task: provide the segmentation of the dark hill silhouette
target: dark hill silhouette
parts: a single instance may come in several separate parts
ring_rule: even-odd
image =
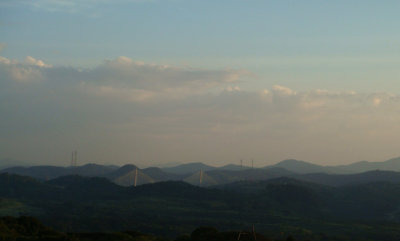
[[[15,167],[7,168],[0,171],[3,173],[9,173],[21,175],[28,176],[43,180],[47,180],[55,178],[60,176],[67,175],[71,172],[67,168],[54,166],[34,166],[32,167]]]
[[[35,179],[30,177],[17,175],[15,174],[1,173],[0,176],[0,197],[15,198],[40,199],[47,198],[59,195],[61,190],[57,187],[43,183]]]
[[[321,184],[326,185],[334,186],[351,185],[355,185],[372,183],[377,182],[400,183],[400,172],[386,171],[374,170],[376,171],[370,171],[362,173],[354,174],[334,174],[316,173],[301,175],[297,175],[296,178],[307,181]]]
[[[278,177],[294,177],[298,179],[318,183],[335,186],[344,185],[361,184],[380,181],[398,183],[399,179],[398,175],[395,171],[400,169],[400,158],[394,158],[383,162],[359,162],[348,165],[334,166],[322,166],[293,159],[285,160],[274,165],[261,168],[255,168],[241,167],[237,165],[228,165],[221,167],[214,167],[206,165],[202,163],[190,163],[163,169],[152,167],[141,169],[134,165],[130,164],[119,167],[94,164],[87,164],[82,166],[72,167],[42,166],[4,168],[0,173],[10,173],[32,177],[43,181],[70,175],[77,175],[91,177],[105,177],[119,185],[126,186],[133,186],[136,178],[136,185],[172,180],[182,180],[194,185],[200,185],[200,170],[202,170],[203,176],[201,186],[208,186],[218,185],[245,180],[266,180]]]
[[[189,199],[198,200],[216,199],[217,197],[221,197],[220,192],[215,189],[207,189],[191,185],[185,182],[179,181],[169,181],[165,182],[160,182],[152,184],[146,184],[139,186],[135,188],[131,187],[131,191],[135,193],[135,195],[144,195],[148,196],[149,195],[159,197],[168,197]]]
[[[283,168],[289,171],[300,174],[311,173],[330,172],[329,168],[314,164],[303,161],[292,159],[287,159],[289,160],[284,160],[272,166],[268,166],[265,168],[274,167],[278,167]]]
[[[238,171],[220,170],[219,169],[206,172],[206,174],[215,180],[216,184],[220,185],[239,181],[244,180],[266,180],[279,177],[286,176],[290,176],[294,174],[282,168],[254,169],[250,168],[248,169],[243,169]]]
[[[30,176],[42,180],[48,180],[67,175],[71,175],[76,174],[74,175],[91,176],[102,176],[114,170],[114,168],[110,166],[106,166],[95,164],[86,164],[86,165],[74,167],[43,166],[21,167],[15,167],[7,168],[0,171],[3,173],[11,173],[21,175]]]
[[[29,162],[25,161],[18,160],[10,158],[5,158],[0,160],[0,169],[8,168],[12,167],[21,166],[30,166],[31,164]]]
[[[136,170],[138,167],[132,164],[127,164],[105,175],[104,176],[112,180],[119,177],[127,174],[131,172]]]
[[[238,171],[251,168],[252,167],[238,165],[232,164],[227,164],[229,165],[225,165],[217,168],[219,169],[217,170],[223,170],[234,171]]]
[[[398,171],[400,171],[400,157],[396,157],[398,158],[394,158],[381,162],[374,162],[362,161],[354,163],[348,165],[344,165],[336,166],[337,171],[335,172],[340,173],[357,173],[369,171],[374,170]]]
[[[155,167],[151,167],[140,170],[143,172],[143,173],[150,177],[155,181],[159,182],[160,181],[167,181],[178,180],[182,180],[184,176],[176,174],[164,172],[162,169]]]
[[[90,163],[82,166],[72,167],[68,169],[70,170],[69,174],[73,174],[78,175],[91,177],[98,176],[103,176],[115,170],[115,167],[102,165]]]
[[[295,172],[299,174],[320,173],[339,174],[352,174],[365,172],[375,170],[397,171],[400,172],[400,157],[397,158],[393,158],[385,161],[379,162],[375,162],[361,161],[346,165],[328,166],[323,166],[303,161],[293,159],[287,160],[282,161],[272,166],[285,168],[290,171]],[[266,167],[271,167],[270,165]]]
[[[271,225],[282,225],[286,227],[301,227],[310,231],[328,230],[332,233],[360,234],[378,239],[378,236],[371,236],[371,232],[382,234],[386,233],[386,237],[395,238],[390,231],[378,226],[364,226],[367,224],[358,222],[383,223],[398,234],[400,227],[397,222],[400,218],[398,210],[400,203],[400,184],[383,182],[332,187],[285,177],[260,181],[254,180],[242,181],[212,188],[197,187],[181,181],[160,182],[133,187],[118,186],[106,178],[71,176],[62,177],[45,182],[38,181],[32,178],[8,174],[0,174],[0,194],[2,198],[11,199],[41,211],[40,218],[47,224],[70,231],[76,230],[91,231],[104,230],[108,231],[132,229],[163,234],[180,232],[190,230],[195,226],[207,224],[220,227],[225,230],[248,227],[255,223],[261,228]],[[355,221],[355,226],[346,226]],[[387,238],[379,240],[392,240]]]
[[[127,190],[105,178],[99,177],[84,177],[76,175],[70,175],[57,178],[46,182],[46,184],[63,188],[63,200],[69,200],[78,198],[81,199],[112,199],[110,200],[120,199],[127,196],[126,195]]]
[[[136,184],[139,185],[150,183],[154,183],[155,181],[153,178],[145,174],[142,170],[131,164],[127,164],[129,165],[125,165],[118,169],[106,175],[106,177],[113,181],[115,183],[122,186],[131,186],[135,184],[135,178],[136,180]]]
[[[193,163],[182,164],[174,167],[162,168],[163,171],[176,174],[192,174],[201,170],[205,171],[209,171],[217,168],[215,167],[204,164],[200,162],[195,162]]]

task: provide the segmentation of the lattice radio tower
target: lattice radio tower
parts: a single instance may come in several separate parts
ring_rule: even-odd
[[[76,167],[77,165],[77,152],[76,150],[72,152],[71,159],[71,165],[72,167]]]

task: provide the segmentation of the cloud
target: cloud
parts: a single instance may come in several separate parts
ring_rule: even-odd
[[[350,90],[344,91],[316,90],[300,91],[281,85],[269,86],[266,79],[266,87],[259,90],[248,90],[240,84],[252,74],[242,70],[222,69],[202,69],[190,67],[150,64],[123,57],[105,61],[96,67],[88,69],[51,65],[33,57],[28,57],[22,62],[0,57],[0,150],[2,155],[25,159],[64,160],[63,153],[69,153],[72,148],[79,148],[83,159],[90,161],[123,163],[128,160],[143,165],[147,160],[166,161],[205,161],[209,160],[232,161],[248,156],[269,163],[287,158],[296,158],[314,161],[347,162],[365,159],[380,160],[398,155],[399,128],[400,112],[400,95],[391,93],[358,93]]]
[[[297,93],[291,89],[287,87],[278,85],[274,85],[272,88],[274,92],[278,94],[279,95],[284,95],[289,96],[294,95]]]
[[[179,98],[190,95],[199,94],[224,85],[237,82],[240,78],[250,74],[242,70],[206,70],[187,67],[177,67],[165,65],[148,64],[122,56],[112,60],[107,60],[96,68],[80,70],[76,68],[55,67],[35,58],[28,56],[24,62],[20,62],[2,57],[0,57],[0,62],[3,66],[3,73],[13,80],[26,82],[30,80],[43,81],[48,84],[65,86],[67,84],[72,85],[88,94],[111,97],[132,101],[147,100],[154,98]]]
[[[101,65],[93,69],[84,71],[76,74],[83,80],[80,84],[84,91],[98,95],[117,98],[128,101],[149,101],[147,100],[170,98],[175,99],[196,94],[200,94],[225,85],[236,82],[242,77],[250,74],[241,70],[206,70],[187,67],[178,67],[163,65],[148,64],[125,57],[119,57],[113,60],[107,60]]]
[[[50,68],[52,65],[45,64],[42,60],[38,60],[30,56],[26,57],[25,62],[19,62],[15,60],[11,60],[4,57],[0,56],[0,70],[3,76],[2,80],[13,80],[19,82],[29,82],[42,81],[44,77],[42,68]]]
[[[25,60],[25,62],[29,65],[41,67],[43,67],[47,68],[52,67],[51,65],[47,64],[45,64],[42,60],[38,60],[30,56],[27,56]]]
[[[12,63],[12,61],[4,57],[0,56],[0,63],[3,64],[8,65]]]

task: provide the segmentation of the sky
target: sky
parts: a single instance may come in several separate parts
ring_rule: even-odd
[[[380,161],[399,156],[400,130],[400,18],[398,1],[311,1],[202,0],[1,0],[0,5],[0,159],[8,158],[27,161],[36,164],[69,165],[72,150],[78,150],[78,163],[122,164],[133,163],[141,167],[173,163],[202,162],[213,165],[254,161],[255,166],[270,165],[285,159],[293,158],[323,165],[345,164],[363,160]]]

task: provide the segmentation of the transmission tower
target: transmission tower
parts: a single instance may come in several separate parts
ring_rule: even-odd
[[[77,151],[75,150],[76,151],[72,151],[71,160],[71,165],[72,167],[76,167],[77,165]]]

